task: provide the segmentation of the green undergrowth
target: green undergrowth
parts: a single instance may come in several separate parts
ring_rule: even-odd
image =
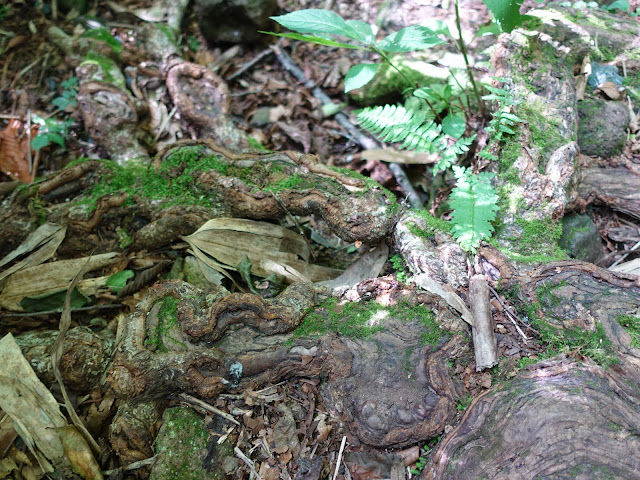
[[[533,358],[522,358],[517,362],[520,368],[555,356],[564,353],[578,353],[590,358],[598,364],[605,367],[619,363],[614,345],[607,337],[601,324],[597,323],[595,331],[590,331],[577,327],[564,328],[545,319],[542,315],[545,309],[549,310],[560,305],[562,299],[552,293],[557,289],[563,286],[564,282],[556,284],[547,282],[539,284],[536,290],[538,301],[534,302],[523,302],[518,299],[517,289],[507,292],[502,292],[508,298],[514,301],[519,314],[530,322],[531,326],[540,333],[536,338],[546,346],[546,351]]]
[[[415,222],[408,222],[407,225],[410,232],[415,235],[425,239],[432,239],[438,231],[450,233],[452,226],[447,221],[434,217],[425,209],[410,210],[413,214],[421,219],[425,221],[425,227],[418,226]]]
[[[240,167],[226,161],[215,155],[206,155],[201,147],[186,147],[177,150],[166,158],[158,169],[153,169],[139,165],[120,166],[110,161],[102,162],[111,172],[93,187],[77,204],[89,205],[89,212],[94,211],[98,199],[104,196],[125,192],[131,194],[125,205],[133,205],[135,196],[161,201],[164,208],[176,205],[197,205],[209,208],[214,207],[212,196],[200,188],[196,179],[201,172],[213,170],[225,176],[233,176],[243,181],[249,188],[276,194],[283,190],[320,188],[322,180],[315,176],[292,174],[287,174],[284,162],[256,162],[250,167]],[[374,188],[381,189],[389,201],[389,208],[394,214],[399,207],[394,195],[374,181],[351,170],[334,168],[335,171],[366,181],[364,192]],[[88,159],[81,159],[68,165],[72,166]]]
[[[560,222],[556,222],[549,218],[529,220],[521,218],[516,218],[515,223],[519,226],[521,230],[520,234],[504,237],[512,246],[507,248],[490,239],[490,242],[504,254],[512,260],[517,262],[530,264],[535,263],[547,263],[552,261],[567,260],[566,252],[560,247],[558,243],[562,235],[562,226]]]
[[[405,321],[417,320],[424,327],[424,331],[421,336],[421,343],[425,345],[436,346],[441,338],[448,337],[448,333],[440,328],[435,320],[435,314],[425,306],[402,303],[391,307],[383,306],[371,301],[339,303],[336,298],[330,297],[318,305],[305,317],[300,325],[294,332],[293,338],[324,335],[323,334],[334,333],[351,338],[368,338],[375,333],[383,330],[387,318],[391,317]]]
[[[621,315],[616,318],[616,320],[627,332],[631,338],[631,342],[630,346],[633,348],[640,348],[640,317],[631,315]]]

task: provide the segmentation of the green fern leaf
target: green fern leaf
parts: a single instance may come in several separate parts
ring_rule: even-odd
[[[498,197],[494,188],[491,184],[492,173],[483,172],[477,175],[473,175],[470,169],[466,169],[462,167],[453,166],[454,173],[457,178],[457,182],[450,197],[450,204],[453,209],[452,218],[452,233],[459,244],[466,251],[475,252],[481,240],[490,237],[494,229],[491,223],[496,219]]]

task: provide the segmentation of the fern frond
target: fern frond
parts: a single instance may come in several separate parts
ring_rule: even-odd
[[[452,218],[452,233],[462,248],[467,251],[475,251],[479,245],[480,241],[491,236],[494,229],[491,223],[495,220],[497,209],[498,196],[490,181],[493,174],[485,172],[473,175],[470,169],[454,166],[453,168],[457,181],[450,197],[450,204],[453,209]]]
[[[467,151],[475,136],[460,139],[450,146],[447,137],[442,130],[442,126],[434,121],[434,115],[424,100],[414,97],[410,97],[405,105],[389,105],[365,108],[356,113],[358,122],[362,127],[375,135],[383,141],[388,142],[400,143],[399,149],[412,150],[418,152],[438,153],[443,156],[434,169],[434,174],[441,170],[447,169],[455,162],[457,155]]]

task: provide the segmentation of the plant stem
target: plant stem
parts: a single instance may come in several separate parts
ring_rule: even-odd
[[[458,3],[458,0],[455,0],[454,6],[455,4],[456,25],[458,30],[459,36],[459,49],[463,56],[465,63],[469,79],[473,87],[474,93],[478,102],[480,107],[481,113],[484,117],[485,112],[484,108],[484,104],[475,81],[468,59],[466,47],[462,35]]]
[[[409,86],[409,88],[416,89],[414,88],[419,88],[419,84],[412,84],[408,77],[399,69],[394,65],[384,52],[380,50],[373,46],[371,46],[371,50],[381,56],[383,60],[399,73],[402,76]],[[441,122],[442,120],[440,116],[436,110],[430,102],[426,99],[424,99],[427,104],[431,110],[434,114],[436,119]]]

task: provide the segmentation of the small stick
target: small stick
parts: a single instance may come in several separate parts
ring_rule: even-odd
[[[527,337],[514,320],[514,316],[519,322],[523,323],[521,319],[519,319],[516,315],[509,311],[508,307],[502,300],[498,294],[492,286],[488,285],[492,293],[503,307],[508,317],[511,321],[517,330],[523,338],[524,343],[527,344],[528,337]]]
[[[179,395],[183,400],[187,402],[198,406],[212,413],[216,414],[237,425],[240,426],[240,424],[237,420],[227,413],[222,411],[203,401],[195,397],[183,393]]]
[[[332,480],[336,480],[337,475],[339,470],[340,464],[342,461],[342,457],[343,453],[346,443],[346,436],[343,436],[340,447],[334,473]]]
[[[245,455],[239,448],[240,447],[234,447],[234,453],[243,461],[248,465],[251,471],[250,478],[251,479],[255,477],[256,477],[260,480],[262,480],[261,478],[256,471],[254,466],[254,462]]]
[[[263,59],[272,54],[273,54],[273,50],[271,48],[267,48],[257,54],[254,58],[249,61],[245,63],[236,71],[232,74],[226,77],[225,80],[230,81],[240,76],[250,69]]]

